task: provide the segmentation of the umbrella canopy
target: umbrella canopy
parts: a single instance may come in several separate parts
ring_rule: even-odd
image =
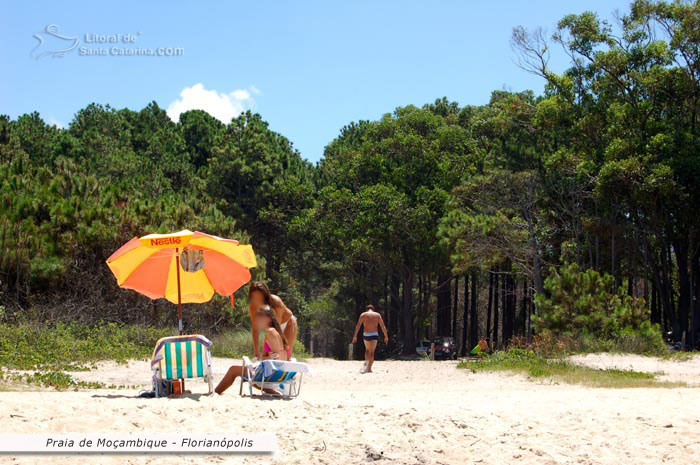
[[[234,292],[249,281],[251,277],[249,269],[256,266],[256,259],[251,245],[240,245],[238,241],[226,239],[200,232],[182,231],[166,234],[152,234],[130,240],[110,256],[106,262],[115,276],[120,287],[134,290],[152,299],[165,298],[173,303],[201,303],[209,301],[215,292],[223,296],[232,296]],[[179,329],[182,330],[181,307],[179,313],[180,321]]]

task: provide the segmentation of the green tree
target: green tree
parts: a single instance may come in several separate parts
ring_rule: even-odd
[[[606,340],[615,340],[627,335],[638,334],[655,342],[655,346],[662,345],[659,329],[649,322],[649,309],[643,299],[630,297],[623,288],[617,288],[614,277],[589,269],[581,272],[575,262],[558,268],[545,281],[545,293],[538,294],[535,299],[538,312],[533,318],[533,324],[538,332],[550,332],[557,336],[564,335],[577,339],[583,336],[590,336]]]

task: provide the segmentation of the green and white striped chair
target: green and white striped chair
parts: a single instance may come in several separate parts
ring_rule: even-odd
[[[182,335],[162,338],[156,343],[151,362],[156,397],[168,394],[163,391],[163,380],[173,381],[171,380],[202,378],[208,383],[209,389],[208,395],[213,393],[212,367],[210,349],[212,342],[202,335]]]

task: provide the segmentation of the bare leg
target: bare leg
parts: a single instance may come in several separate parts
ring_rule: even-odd
[[[216,394],[221,394],[233,384],[236,378],[242,376],[243,368],[242,366],[231,366],[225,375],[215,389]]]
[[[372,340],[370,341],[364,340],[366,350],[365,353],[365,359],[367,362],[367,371],[368,373],[372,371],[372,367],[374,360],[374,355],[377,344],[377,340]]]
[[[365,344],[364,361],[363,367],[360,373],[364,373],[368,372],[369,356],[370,345],[370,341],[364,340],[363,338],[364,346]]]
[[[375,350],[377,346],[377,340],[372,340],[374,341],[369,341],[370,348],[369,352],[368,365],[368,372],[372,372],[372,367],[374,362]]]
[[[289,355],[289,359],[291,359],[291,354],[293,350],[293,347],[297,337],[298,331],[298,326],[296,317],[293,316],[289,321],[285,329],[284,334],[286,340],[289,345],[290,350]]]

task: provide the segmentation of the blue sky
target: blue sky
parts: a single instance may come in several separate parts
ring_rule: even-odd
[[[265,1],[229,2],[18,2],[6,3],[0,22],[0,113],[13,117],[37,110],[46,121],[66,127],[77,111],[92,102],[139,110],[153,99],[175,119],[179,111],[201,106],[225,120],[248,107],[262,114],[272,128],[289,138],[306,159],[317,162],[326,146],[351,120],[376,119],[400,105],[429,103],[443,95],[462,104],[484,104],[494,89],[542,91],[543,81],[517,68],[509,42],[512,26],[521,25],[530,28],[541,26],[552,32],[557,21],[566,14],[592,10],[609,19],[615,10],[627,11],[628,1],[563,1],[547,0],[519,1],[380,1]],[[183,49],[179,56],[85,56],[98,50],[153,50],[156,54],[159,48]],[[92,35],[117,36],[118,43],[87,42]],[[562,54],[553,55],[553,66],[561,70],[566,62]],[[64,57],[41,54],[73,47]],[[46,26],[55,24],[54,34],[46,33]]]

